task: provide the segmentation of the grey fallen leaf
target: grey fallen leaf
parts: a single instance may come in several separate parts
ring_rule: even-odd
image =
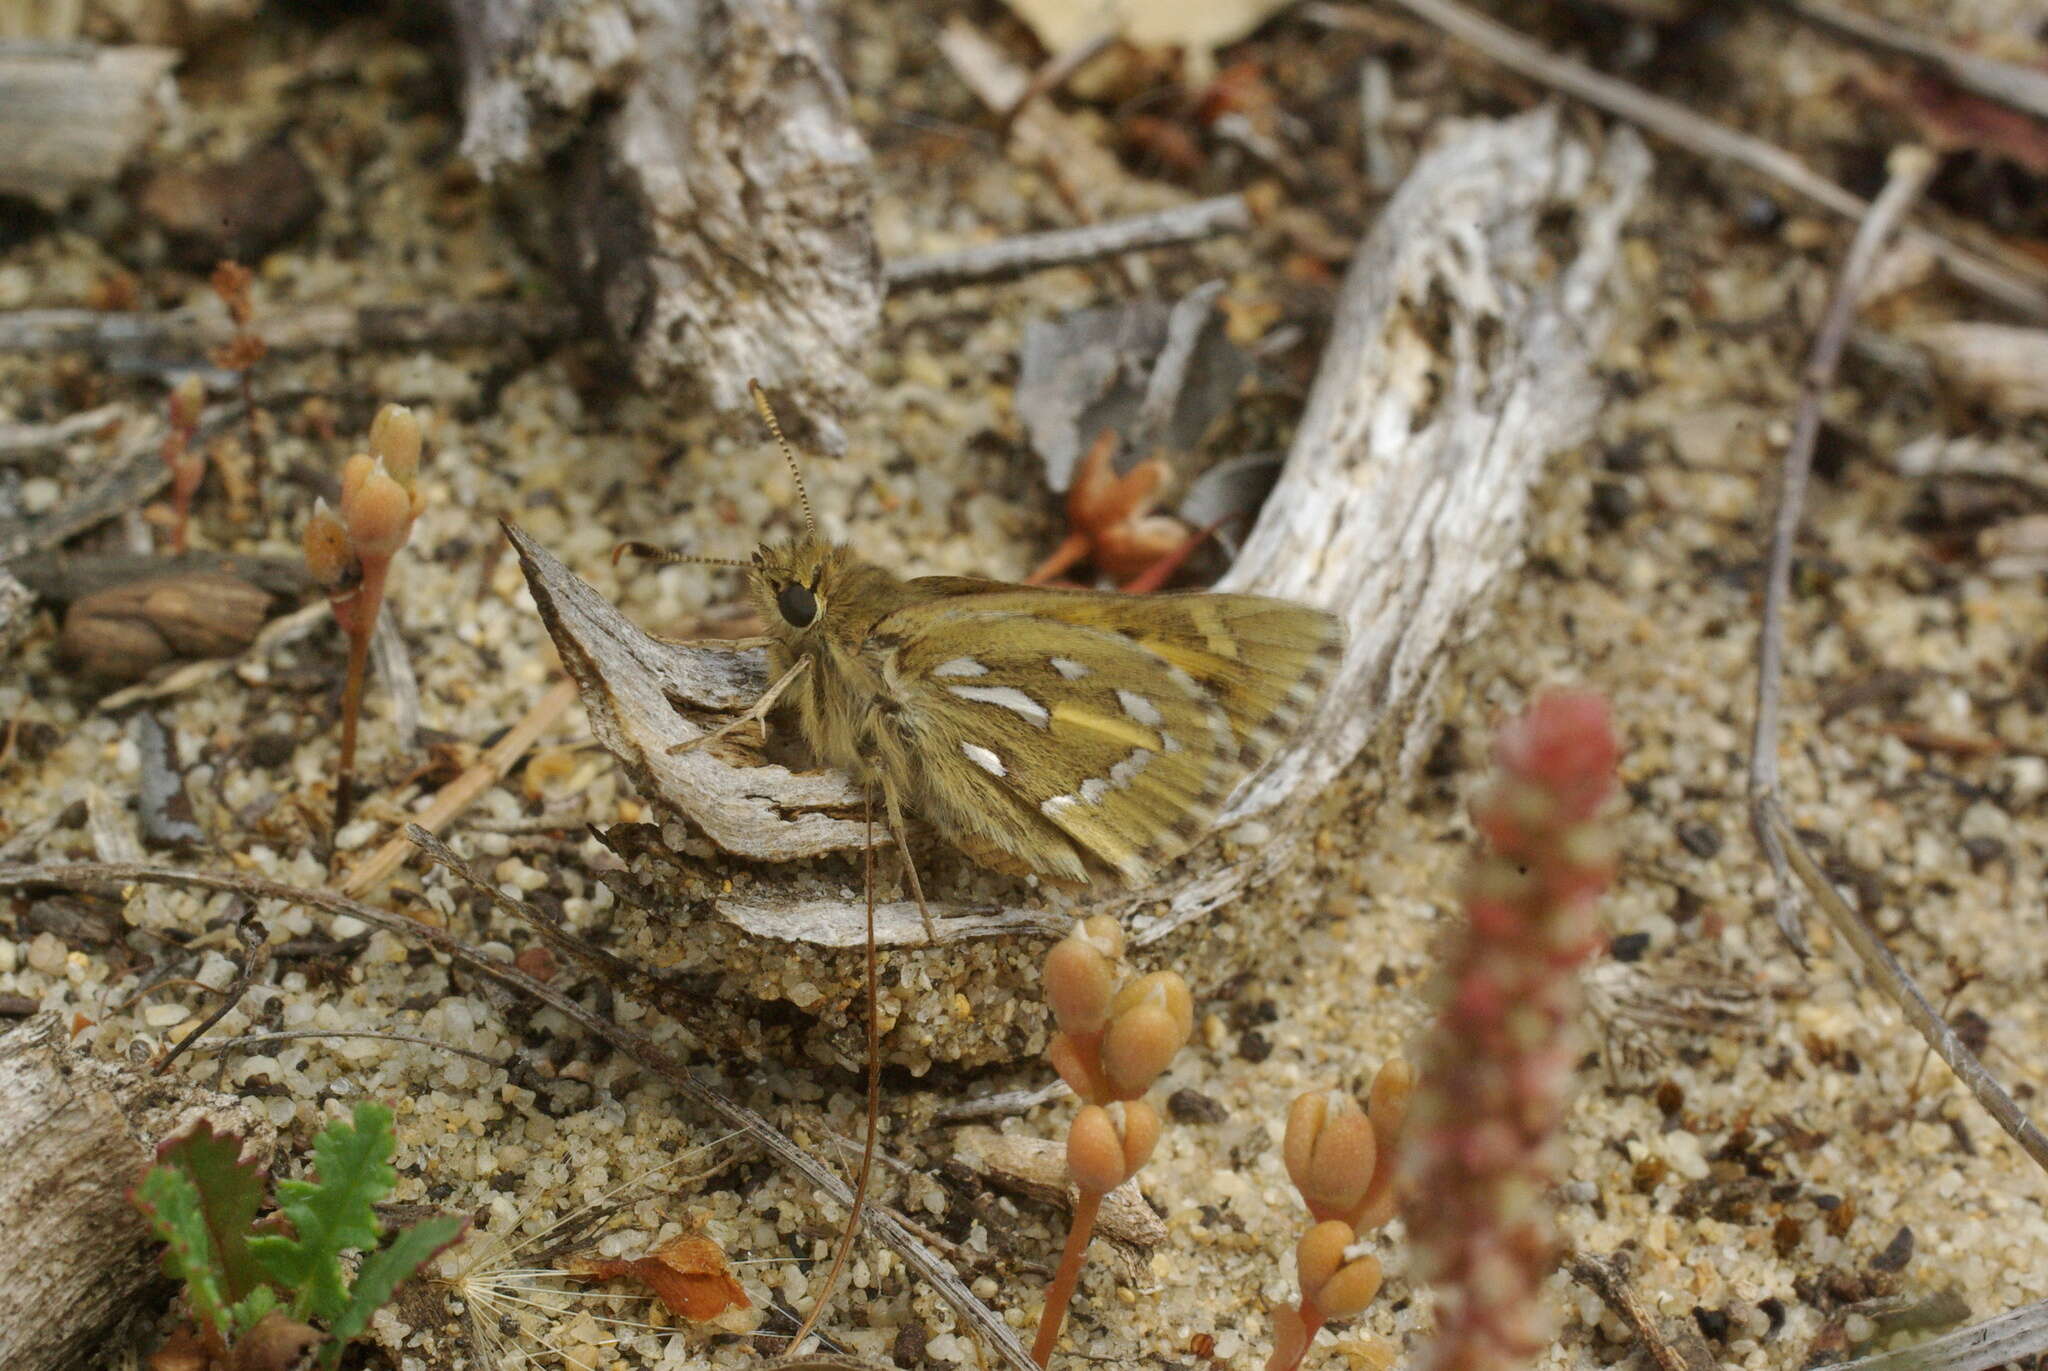
[[[1154,367],[1167,343],[1173,305],[1149,299],[1078,311],[1053,319],[1035,319],[1026,325],[1015,405],[1034,450],[1045,463],[1048,484],[1056,491],[1066,490],[1081,455],[1105,427],[1130,436],[1138,429]],[[1192,451],[1210,424],[1230,407],[1252,363],[1225,335],[1221,316],[1210,309],[1197,336],[1179,392],[1160,426],[1159,443],[1172,452]],[[1148,454],[1134,451],[1121,456],[1125,466]]]
[[[1216,526],[1213,536],[1233,558],[1281,474],[1283,458],[1276,454],[1256,454],[1227,460],[1209,468],[1190,485],[1177,508],[1178,516],[1190,526],[1198,530]]]

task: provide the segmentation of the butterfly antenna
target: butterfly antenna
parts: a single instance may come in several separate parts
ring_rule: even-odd
[[[781,449],[793,478],[809,531],[816,534],[817,526],[798,462],[792,446],[786,438],[764,390],[757,381],[750,379],[748,384],[750,394],[763,420]]]
[[[863,794],[866,907],[865,972],[866,987],[867,1074],[863,1145],[846,1225],[816,1301],[784,1350],[794,1353],[819,1322],[831,1300],[836,1284],[847,1262],[862,1222],[876,1149],[880,1108],[880,1031],[878,997],[878,958],[875,936],[875,868],[872,793],[864,787]]]
[[[682,553],[639,540],[626,540],[615,545],[611,559],[614,567],[627,555],[659,565],[694,564],[732,567],[748,570],[752,564],[738,559],[716,558]]]

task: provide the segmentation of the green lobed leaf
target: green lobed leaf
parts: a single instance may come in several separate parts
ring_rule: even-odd
[[[314,1139],[314,1182],[282,1180],[276,1184],[280,1208],[293,1226],[292,1236],[258,1235],[248,1242],[255,1259],[270,1276],[294,1295],[293,1314],[300,1319],[310,1314],[332,1322],[350,1306],[339,1256],[346,1250],[375,1248],[380,1232],[372,1207],[396,1185],[396,1174],[389,1162],[396,1149],[391,1111],[376,1103],[362,1102],[355,1106],[352,1124],[333,1121]]]
[[[267,1284],[256,1287],[244,1298],[233,1305],[227,1311],[236,1337],[243,1335],[253,1328],[278,1306],[280,1298],[274,1287]]]
[[[222,1296],[229,1305],[240,1301],[264,1284],[264,1276],[248,1250],[248,1237],[264,1197],[264,1174],[256,1162],[242,1160],[245,1139],[234,1133],[217,1134],[204,1117],[186,1132],[158,1148],[158,1165],[171,1165],[186,1175],[197,1188],[203,1221],[210,1235],[217,1268],[222,1274]]]
[[[350,1306],[330,1323],[330,1341],[321,1348],[320,1365],[329,1368],[336,1366],[346,1344],[364,1332],[374,1312],[389,1300],[398,1286],[439,1252],[461,1238],[467,1226],[466,1220],[446,1216],[429,1219],[399,1233],[389,1244],[366,1257],[350,1293]]]
[[[210,1331],[217,1342],[225,1342],[230,1324],[223,1292],[224,1279],[203,1214],[203,1202],[194,1180],[175,1166],[160,1163],[152,1166],[130,1196],[158,1238],[168,1244],[163,1261],[166,1273],[182,1282],[194,1316]]]

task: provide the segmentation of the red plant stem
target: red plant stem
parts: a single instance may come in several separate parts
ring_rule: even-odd
[[[1032,1358],[1043,1368],[1048,1365],[1064,1320],[1066,1310],[1077,1287],[1085,1255],[1103,1198],[1103,1194],[1080,1191],[1060,1265],[1048,1290],[1046,1303],[1033,1348]]]
[[[389,558],[365,563],[361,585],[347,601],[345,612],[340,601],[335,607],[349,638],[349,652],[342,704],[342,732],[336,788],[333,826],[337,833],[348,820],[353,806],[354,766],[361,701],[371,639],[381,607],[389,564]]]
[[[246,416],[250,447],[251,482],[256,512],[259,521],[266,515],[265,481],[267,476],[267,455],[259,421],[253,385],[253,364],[240,370],[239,383]]]
[[[1278,1347],[1266,1366],[1265,1371],[1298,1371],[1317,1335],[1326,1322],[1325,1315],[1304,1296],[1300,1301],[1297,1312],[1302,1325],[1303,1332],[1295,1355],[1290,1359],[1283,1359]]]
[[[1090,538],[1082,532],[1073,532],[1068,535],[1059,547],[1025,578],[1024,584],[1041,585],[1083,560],[1087,555],[1091,546]]]

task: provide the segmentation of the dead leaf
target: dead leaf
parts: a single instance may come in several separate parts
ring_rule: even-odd
[[[248,1332],[236,1340],[229,1362],[230,1371],[291,1371],[302,1364],[308,1351],[322,1340],[322,1333],[310,1326],[275,1311],[267,1315]]]
[[[1183,0],[1008,0],[1009,7],[1030,26],[1047,52],[1065,52],[1107,31],[1139,47],[1156,48],[1175,46],[1187,49],[1196,61],[1207,61],[1212,50],[1240,39],[1288,4],[1290,0],[1207,0],[1193,5]]]
[[[1905,84],[1899,100],[1920,126],[1924,135],[1937,149],[1978,151],[2015,162],[2037,175],[2048,176],[2048,123],[1991,100],[1965,92],[1936,78],[1922,74]]]
[[[730,1310],[744,1310],[752,1307],[742,1286],[731,1274],[725,1255],[715,1242],[700,1235],[683,1234],[669,1240],[647,1256],[631,1259],[575,1258],[567,1268],[572,1275],[598,1279],[630,1277],[644,1283],[671,1312],[693,1323],[709,1322]]]
[[[150,1371],[206,1371],[210,1360],[197,1330],[189,1325],[175,1329],[149,1360]]]

